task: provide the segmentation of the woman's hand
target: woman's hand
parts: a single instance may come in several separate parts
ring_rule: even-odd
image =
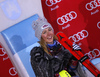
[[[76,50],[79,51],[77,50],[81,51],[82,50],[80,46],[76,44],[71,45],[73,46],[73,50]]]

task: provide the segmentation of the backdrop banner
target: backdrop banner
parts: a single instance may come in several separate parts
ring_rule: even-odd
[[[100,0],[41,0],[42,4],[42,8],[43,8],[44,15],[51,24],[53,27],[55,31],[55,34],[60,31],[65,33],[73,43],[77,43],[81,47],[83,51],[82,51],[83,53],[88,55],[90,59],[91,60],[95,58],[100,57],[100,34],[99,36],[100,32]]]

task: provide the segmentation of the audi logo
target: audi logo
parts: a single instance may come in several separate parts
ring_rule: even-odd
[[[88,60],[91,60],[95,58],[100,56],[100,51],[97,49],[92,49],[94,50],[90,51],[84,55],[89,55],[87,56],[91,59]]]
[[[99,23],[98,21],[97,26],[100,30],[100,22]]]
[[[58,3],[59,2],[61,2],[61,0],[46,0],[46,2],[45,2],[47,6],[51,6]]]
[[[6,56],[5,58],[5,55],[7,55],[3,48],[0,48],[0,52],[2,52],[2,54],[0,54],[0,56],[4,57],[3,58],[3,61],[8,59],[10,57]]]
[[[84,30],[81,30],[83,31],[76,33],[78,34],[74,34],[74,35],[69,37],[70,40],[74,43],[84,39],[84,38],[88,37],[88,31]]]
[[[61,25],[62,25],[76,18],[77,17],[77,13],[73,11],[70,11],[72,12],[65,14],[67,15],[63,15],[63,16],[58,18],[57,21],[58,24]]]
[[[0,51],[4,54],[0,54],[0,56],[3,56],[7,53],[2,49],[4,48],[0,48]]]
[[[9,69],[9,73],[12,77],[13,76],[17,75],[17,73],[15,69],[15,67],[13,67]]]
[[[86,9],[90,11],[98,7],[99,5],[100,7],[100,0],[93,0],[95,1],[90,1],[92,2],[88,3],[85,5]]]

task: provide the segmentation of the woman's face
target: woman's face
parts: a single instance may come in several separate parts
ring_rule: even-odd
[[[53,44],[53,39],[54,33],[52,29],[53,28],[47,27],[49,28],[44,29],[41,36],[46,43],[49,44]]]

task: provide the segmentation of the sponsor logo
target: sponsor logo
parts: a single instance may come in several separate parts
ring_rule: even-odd
[[[92,49],[94,50],[90,51],[84,55],[88,55],[88,56],[90,59],[91,60],[95,58],[100,56],[100,50],[98,49]]]
[[[85,60],[89,58],[86,54],[85,56],[84,56],[79,60],[81,63],[85,61]]]
[[[21,9],[17,1],[18,0],[6,0],[0,3],[0,7],[1,7],[3,11],[7,18],[8,17],[10,19],[14,20],[15,19],[19,18],[21,14]]]
[[[51,11],[55,10],[59,8],[58,4],[57,6],[56,6],[53,8],[51,8]]]
[[[91,15],[95,14],[99,12],[98,8],[97,10],[96,10],[93,12],[91,12]]]
[[[100,0],[96,0],[92,1],[86,4],[85,6],[88,11],[90,11],[100,6]]]
[[[69,38],[73,43],[78,42],[81,40],[82,40],[87,37],[88,37],[89,33],[88,35],[88,31],[84,30],[81,30],[83,31],[76,33],[78,34],[74,34],[74,35],[69,37]]]
[[[47,27],[49,25],[44,25],[43,28]]]
[[[100,20],[97,24],[97,26],[100,30]]]
[[[53,5],[58,3],[62,1],[60,0],[46,0],[45,2],[47,6],[53,6]]]
[[[9,69],[9,73],[12,77],[13,76],[17,75],[17,73],[15,69],[15,67],[13,67]]]
[[[70,27],[70,24],[65,25],[67,26],[62,27],[62,31],[63,30],[67,28]]]
[[[57,23],[60,25],[62,25],[69,22],[70,21],[71,21],[77,17],[77,13],[73,11],[69,12],[71,13],[67,13],[67,14],[62,16],[57,19]]]
[[[3,48],[0,48],[0,56],[4,57],[3,58],[3,61],[7,60],[9,58]]]
[[[48,27],[50,25],[44,25],[40,28],[44,29]]]
[[[3,56],[7,53],[2,49],[4,48],[0,48],[0,52],[1,50],[2,54],[0,54],[0,56]]]

